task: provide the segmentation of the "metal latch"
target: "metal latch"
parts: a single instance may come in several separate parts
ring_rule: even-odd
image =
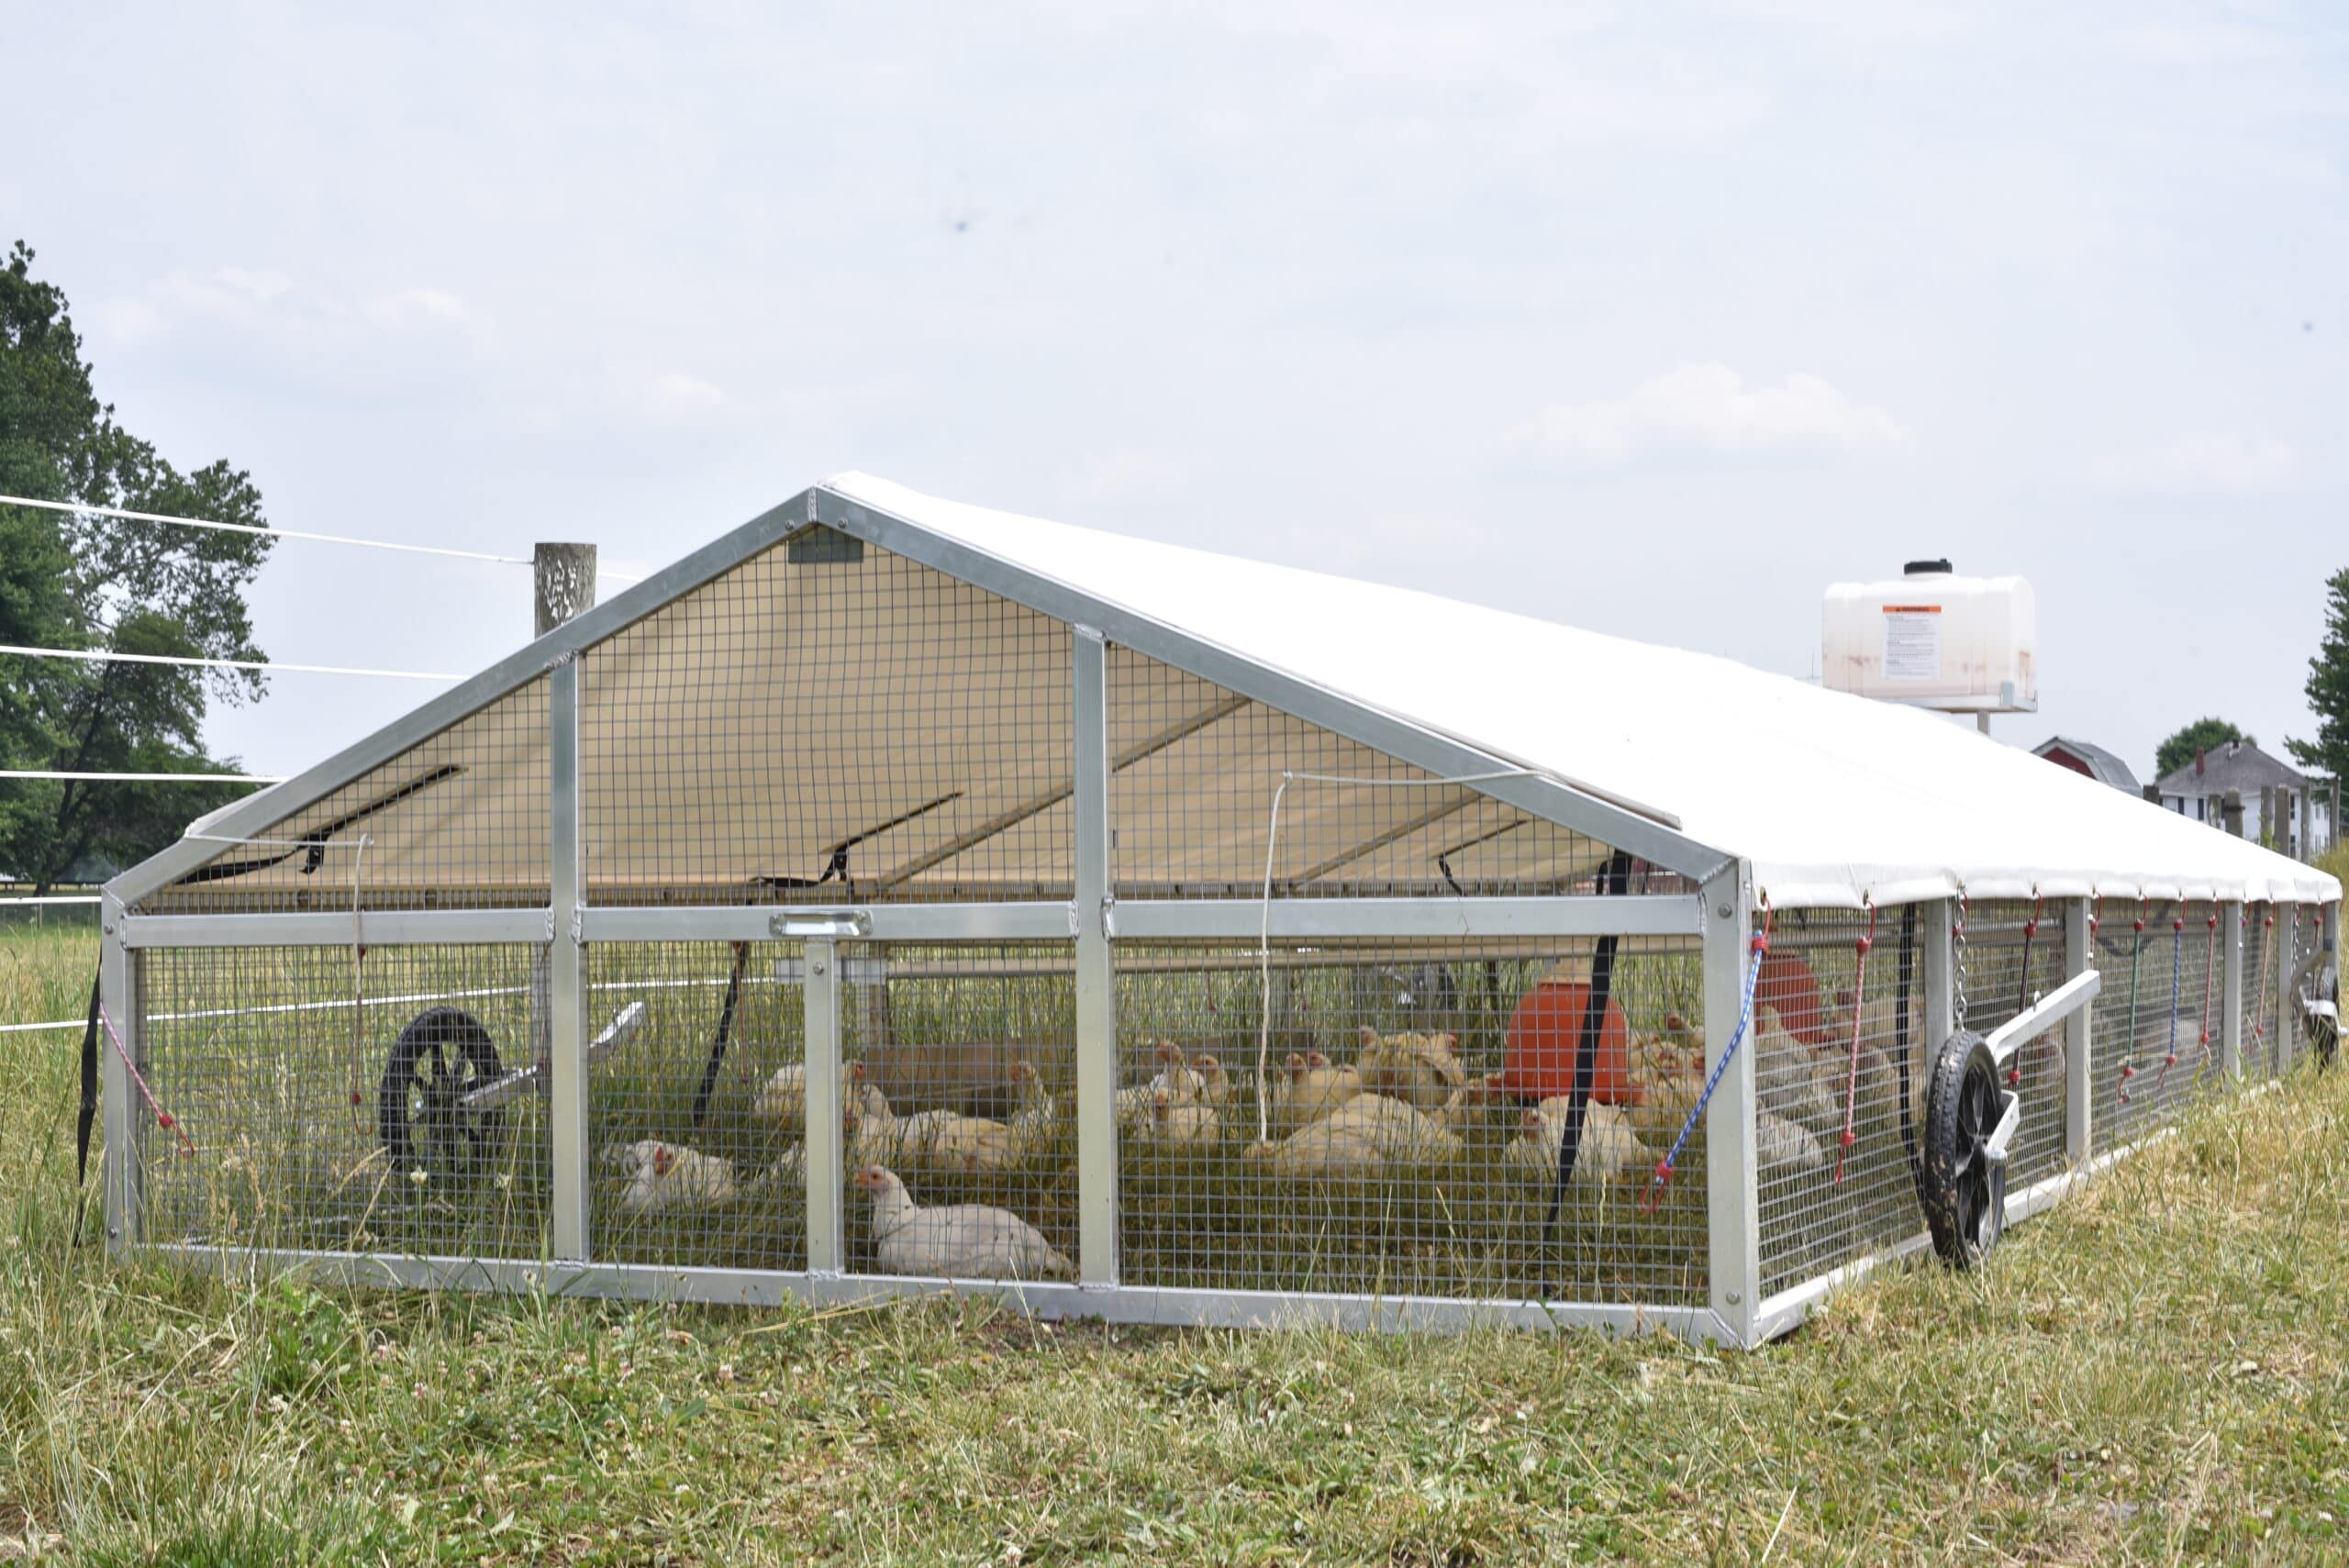
[[[770,934],[778,939],[857,939],[869,936],[873,928],[870,912],[863,909],[800,909],[779,911],[769,921]]]

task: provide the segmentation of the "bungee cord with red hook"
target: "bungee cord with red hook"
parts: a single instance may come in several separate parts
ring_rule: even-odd
[[[102,1005],[97,1011],[106,1033],[122,1062],[131,1080],[155,1118],[159,1128],[175,1133],[184,1156],[194,1156],[196,1151],[187,1132],[175,1118],[162,1107],[128,1052],[107,1011]]]
[[[2132,923],[2133,934],[2130,989],[2130,1006],[2125,1058],[2116,1088],[2119,1103],[2130,1103],[2132,1096],[2126,1085],[2136,1073],[2137,1026],[2139,990],[2138,979],[2144,944],[2145,914],[2147,900],[2141,893],[2138,913]]]
[[[1845,1119],[1839,1146],[1833,1184],[1841,1185],[1848,1152],[1856,1141],[1854,1125],[1867,961],[1876,929],[1877,911],[1872,897],[1865,899],[1869,923],[1866,932],[1856,940],[1856,959],[1850,1059]]]
[[[1765,895],[1762,902],[1763,924],[1751,941],[1749,965],[1739,1019],[1721,1054],[1709,1072],[1699,1095],[1665,1156],[1656,1164],[1649,1191],[1641,1203],[1641,1212],[1653,1214],[1658,1207],[1680,1154],[1706,1110],[1710,1098],[1749,1030],[1753,1018],[1760,970],[1767,952],[1774,915]]]
[[[2013,1013],[2018,1016],[2024,1011],[2030,998],[2031,951],[2043,910],[2044,899],[2033,887],[2033,909],[2024,927],[2017,998]],[[2009,1088],[2021,1085],[2023,1074],[2021,1050],[2009,1061],[2007,1082]]]
[[[2166,1050],[2163,1064],[2156,1080],[2156,1096],[2162,1093],[2168,1073],[2177,1061],[2176,1036],[2180,1007],[2184,919],[2182,905],[2173,922],[2173,986]]]

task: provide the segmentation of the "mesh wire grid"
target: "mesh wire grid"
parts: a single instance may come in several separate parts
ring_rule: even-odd
[[[998,944],[840,943],[839,1033],[845,1116],[843,1264],[847,1273],[1040,1279],[1073,1277],[1077,1230],[1074,946],[1063,942]],[[875,1168],[896,1179],[875,1188],[859,1178]]]
[[[1258,897],[1265,886],[1267,840],[1279,806],[1271,875],[1275,897],[1531,895],[1595,891],[1598,874],[1612,851],[1604,844],[1353,741],[1138,653],[1113,645],[1107,659],[1115,888],[1119,897]],[[1688,891],[1676,877],[1635,870],[1631,892]]]
[[[2266,903],[2247,903],[2243,906],[2241,1018],[2239,1032],[2241,1063],[2244,1079],[2254,1082],[2271,1077],[2275,1074],[2275,1002],[2276,998],[2274,905]]]
[[[1871,928],[1865,911],[1794,909],[1778,911],[1755,995],[1753,1049],[1756,1084],[1763,1295],[1766,1296],[1917,1235],[1924,1227],[1913,1174],[1912,1150],[1922,1132],[1924,1095],[1933,1050],[1925,1029],[1923,949],[1932,927],[1924,906],[1889,906],[1877,911],[1864,977],[1859,945]],[[1918,907],[1910,958],[1905,1053],[1899,1002],[1902,942],[1909,907]],[[1859,1067],[1853,1071],[1855,1022]]]
[[[528,945],[372,947],[357,963],[350,946],[148,950],[135,959],[140,1060],[147,1083],[177,1131],[144,1125],[138,1151],[144,1238],[152,1242],[492,1257],[540,1257],[548,1196],[545,1121],[529,1093],[493,1111],[466,1111],[436,1092],[442,1084],[483,1084],[529,1061],[531,972],[537,949]]]
[[[1072,885],[1070,632],[1066,625],[888,551],[807,546],[816,536],[771,549],[590,649],[583,658],[581,738],[584,874],[590,904],[871,903],[1070,897]]]
[[[2065,971],[2063,906],[2053,902],[1999,900],[1973,903],[1965,918],[1963,995],[1967,1006],[1962,1026],[1986,1037],[2065,982]],[[2066,1122],[2069,1097],[2065,1027],[2061,1024],[2021,1045],[2009,1064],[2008,1085],[2019,1095],[2022,1118],[2011,1146],[2007,1187],[2012,1194],[2066,1167]]]
[[[642,1022],[590,1065],[590,1148],[594,1157],[593,1253],[599,1261],[798,1271],[807,1267],[805,1024],[804,955],[797,942],[593,943],[588,950],[590,1036],[624,1021],[640,1004]]]
[[[2097,961],[2104,977],[2092,1020],[2092,1138],[2097,1153],[2126,1148],[2176,1119],[2197,1094],[2219,1083],[2219,997],[2221,962],[2212,953],[2212,903],[2154,899],[2141,903],[2106,899],[2096,927]],[[2210,1044],[2201,1040],[2206,1015],[2210,1021]]]
[[[1268,990],[1252,943],[1119,943],[1115,953],[1119,1045],[1119,1256],[1122,1280],[1141,1286],[1701,1306],[1708,1299],[1706,1191],[1701,1129],[1652,1213],[1644,1206],[1653,1173],[1702,1083],[1701,951],[1694,940],[1621,937],[1615,945],[1592,1104],[1586,1110],[1576,1165],[1553,1216],[1561,1136],[1597,944],[1588,940],[1516,943],[1348,941],[1277,947],[1269,970],[1270,1041],[1264,1040]]]
[[[310,806],[233,842],[222,842],[213,862],[138,903],[133,912],[182,914],[311,911],[453,909],[544,906],[549,899],[548,683],[541,677],[523,685]]]

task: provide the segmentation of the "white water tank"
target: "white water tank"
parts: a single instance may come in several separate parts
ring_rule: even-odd
[[[1947,560],[1910,562],[1899,579],[1831,585],[1826,593],[1823,618],[1823,682],[1828,688],[1949,712],[2007,713],[2037,711],[2035,599],[2029,582],[2018,575],[1984,578],[1957,576]]]

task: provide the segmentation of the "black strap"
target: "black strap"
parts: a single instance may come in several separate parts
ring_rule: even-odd
[[[98,1103],[99,1066],[98,1041],[99,1038],[102,970],[94,978],[81,1053],[81,1089],[77,1120],[77,1188],[85,1184],[88,1157]],[[82,1215],[78,1203],[73,1244],[80,1244]]]
[[[708,1105],[728,1048],[747,964],[749,942],[734,942],[732,963],[720,1015],[707,1062],[694,1101],[692,1119],[696,1133],[703,1128]]]
[[[1597,1058],[1611,987],[1618,937],[1611,933],[1600,936],[1595,946],[1590,982],[1578,1033],[1575,1077],[1566,1118],[1561,1130],[1556,1177],[1543,1228],[1542,1243],[1545,1258],[1564,1197],[1578,1159],[1587,1105],[1595,1085]],[[1619,851],[1610,857],[1601,875],[1599,891],[1606,895],[1621,895],[1629,885],[1630,856]]]
[[[462,771],[460,765],[449,762],[302,836],[294,846],[274,856],[218,862],[197,869],[182,878],[178,885],[192,885],[236,877],[276,866],[298,853],[306,853],[301,874],[313,874],[323,865],[325,846],[336,834]]]

